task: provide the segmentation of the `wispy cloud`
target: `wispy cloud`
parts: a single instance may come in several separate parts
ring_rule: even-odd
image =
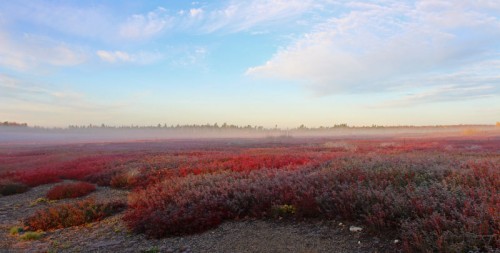
[[[35,84],[25,80],[17,78],[4,74],[0,74],[0,97],[7,99],[35,103],[44,104],[63,105],[65,106],[82,108],[83,107],[88,108],[83,102],[84,98],[83,94],[70,91],[54,90],[43,85]]]
[[[203,9],[199,8],[193,8],[189,10],[190,17],[195,18],[200,17],[202,16],[204,12]]]
[[[283,24],[291,19],[303,15],[315,7],[314,1],[308,0],[280,0],[276,1],[262,0],[253,0],[249,1],[230,1],[215,8],[201,7],[187,9],[178,11],[171,15],[168,10],[161,7],[147,13],[141,14],[135,14],[129,17],[126,22],[120,25],[120,35],[126,38],[135,39],[145,39],[162,34],[170,29],[187,33],[210,33],[219,31],[234,32],[246,31],[258,27],[267,27],[274,23]]]
[[[190,66],[202,64],[204,60],[208,54],[208,50],[204,47],[200,47],[190,48],[189,47],[182,50],[181,51],[172,61],[172,65],[185,67],[186,66]]]
[[[145,14],[135,14],[129,17],[126,22],[121,25],[120,26],[119,30],[122,37],[130,39],[147,39],[162,33],[166,29],[173,26],[175,18],[169,15],[166,9],[160,7],[155,10],[149,12]]]
[[[43,65],[60,66],[74,66],[82,63],[88,58],[86,51],[84,49],[69,45],[63,42],[57,41],[46,37],[29,34],[25,34],[15,39],[5,32],[0,29],[0,65],[11,69],[22,70],[26,70]]]
[[[410,94],[398,99],[386,101],[382,103],[369,107],[376,108],[386,108],[403,107],[439,102],[462,101],[474,99],[490,98],[495,96],[495,87],[486,85],[480,86],[451,86],[446,86],[438,87],[412,94]]]
[[[500,60],[491,60],[469,65],[453,73],[448,73],[428,74],[418,78],[403,81],[399,84],[405,88],[395,90],[403,93],[407,90],[407,94],[394,99],[390,99],[381,103],[368,106],[372,108],[391,108],[404,106],[405,107],[428,103],[458,101],[463,102],[463,101],[486,98],[500,97]]]
[[[290,19],[290,18],[300,16],[315,7],[314,1],[306,0],[277,0],[273,1],[265,0],[254,0],[250,1],[232,1],[225,6],[221,8],[211,11],[206,14],[206,18],[201,26],[202,31],[207,32],[212,32],[220,30],[225,30],[233,32],[238,32],[261,26],[265,27],[276,22],[284,22]]]
[[[12,101],[22,102],[25,105],[31,105],[29,106],[36,109],[36,105],[48,107],[61,107],[74,109],[82,112],[85,111],[104,111],[128,106],[138,100],[138,99],[144,95],[140,94],[133,95],[125,100],[120,100],[101,102],[90,99],[86,94],[66,89],[62,89],[44,84],[33,82],[20,78],[0,73],[0,105],[4,106]]]
[[[245,74],[252,76],[277,78],[300,81],[312,90],[320,94],[375,91],[397,88],[402,80],[410,80],[425,86],[424,79],[418,79],[420,74],[439,69],[453,73],[457,69],[491,57],[500,51],[496,42],[500,39],[500,18],[492,12],[491,7],[499,7],[494,2],[486,1],[482,4],[474,1],[418,1],[414,3],[395,1],[374,1],[369,4],[361,4],[348,2],[344,6],[346,13],[338,17],[331,18],[316,26],[314,30],[279,51],[265,64],[249,68]],[[472,82],[480,80],[468,80]]]
[[[36,0],[21,0],[17,1],[2,1],[3,9],[9,11],[0,11],[3,16],[12,21],[21,22],[38,26],[48,27],[53,30],[61,33],[86,38],[102,39],[107,40],[111,38],[112,32],[115,28],[116,21],[112,14],[112,11],[107,9],[102,5],[91,5],[83,7],[59,2]]]
[[[110,63],[126,63],[145,64],[149,64],[154,63],[162,59],[163,55],[159,53],[146,52],[142,51],[137,53],[130,53],[122,51],[115,51],[97,50],[96,54],[102,61]]]

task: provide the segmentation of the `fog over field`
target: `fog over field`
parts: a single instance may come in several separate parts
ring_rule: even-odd
[[[462,126],[434,126],[412,127],[349,127],[345,126],[328,128],[308,128],[304,127],[289,129],[268,129],[260,127],[228,127],[200,126],[168,127],[164,126],[148,127],[99,127],[41,128],[10,126],[0,126],[0,144],[39,144],[62,143],[77,143],[137,141],[179,139],[209,139],[232,138],[276,138],[280,139],[313,137],[318,138],[330,138],[347,139],[378,138],[382,137],[391,138],[451,137],[479,137],[500,138],[500,127],[491,125],[464,125]]]

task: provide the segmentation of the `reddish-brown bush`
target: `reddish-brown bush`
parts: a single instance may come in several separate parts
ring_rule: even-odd
[[[46,197],[51,200],[55,200],[69,198],[75,198],[79,197],[84,196],[92,192],[96,189],[95,185],[85,182],[78,182],[74,183],[66,183],[57,185],[52,188],[47,192]]]
[[[214,227],[224,220],[246,217],[276,217],[276,208],[287,207],[286,215],[292,218],[318,217],[326,219],[336,218],[360,222],[371,232],[391,231],[399,235],[401,249],[407,252],[452,252],[485,251],[500,248],[500,193],[500,162],[498,141],[482,139],[428,140],[330,140],[326,142],[318,139],[304,141],[299,139],[288,142],[242,142],[238,145],[216,142],[206,145],[177,142],[91,145],[75,148],[79,152],[66,152],[62,156],[57,148],[40,152],[0,153],[0,178],[30,186],[54,182],[64,179],[82,180],[100,185],[133,189],[129,199],[130,207],[125,216],[125,221],[132,230],[156,237],[193,233]]]
[[[97,203],[91,199],[89,200],[83,200],[73,204],[64,204],[48,208],[37,212],[29,218],[25,220],[25,225],[31,230],[45,230],[56,229],[80,225],[100,220],[124,209],[125,207],[125,203],[118,202],[102,203]]]
[[[328,166],[306,167],[297,170],[277,169],[263,169],[237,173],[228,171],[168,179],[132,193],[129,199],[129,208],[124,218],[130,228],[137,232],[142,232],[154,237],[159,237],[198,232],[214,227],[224,220],[248,216],[257,217],[270,216],[273,207],[279,205],[290,205],[296,208],[295,217],[315,217],[335,218],[362,221],[373,231],[393,230],[401,232],[404,248],[408,252],[418,251],[426,248],[441,252],[494,249],[499,246],[498,232],[500,228],[498,217],[500,196],[490,194],[500,191],[500,163],[482,161],[475,159],[471,166],[468,157],[446,156],[442,153],[413,153],[394,154],[351,155],[332,160]]]
[[[0,196],[4,196],[16,194],[23,193],[29,190],[29,187],[21,183],[19,183],[8,181],[1,181],[0,184]]]

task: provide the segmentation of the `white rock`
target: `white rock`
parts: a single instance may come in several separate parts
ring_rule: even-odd
[[[349,230],[352,232],[358,232],[362,231],[362,228],[360,227],[354,226],[350,226]]]
[[[398,244],[399,242],[398,238],[397,240],[396,238],[394,241],[394,244]]]

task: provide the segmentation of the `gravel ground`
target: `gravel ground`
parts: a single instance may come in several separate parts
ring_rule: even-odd
[[[31,215],[37,210],[44,208],[55,203],[42,203],[31,205],[37,198],[44,197],[46,193],[53,185],[44,185],[32,189],[26,193],[4,197],[0,197],[0,252],[264,252],[301,252],[305,253],[328,252],[397,252],[397,246],[393,242],[394,238],[378,238],[372,235],[368,235],[364,232],[349,232],[349,226],[333,221],[310,220],[304,221],[282,220],[249,220],[225,222],[217,228],[203,233],[187,236],[166,238],[158,240],[146,238],[143,234],[133,234],[128,232],[122,220],[123,213],[87,225],[62,229],[46,232],[40,240],[32,241],[22,241],[16,236],[9,235],[9,230],[12,226],[21,225],[23,220]],[[125,200],[128,192],[104,187],[98,187],[97,191],[83,198],[94,198],[99,201],[116,200]],[[76,200],[68,200],[58,201],[57,203],[64,203]]]

